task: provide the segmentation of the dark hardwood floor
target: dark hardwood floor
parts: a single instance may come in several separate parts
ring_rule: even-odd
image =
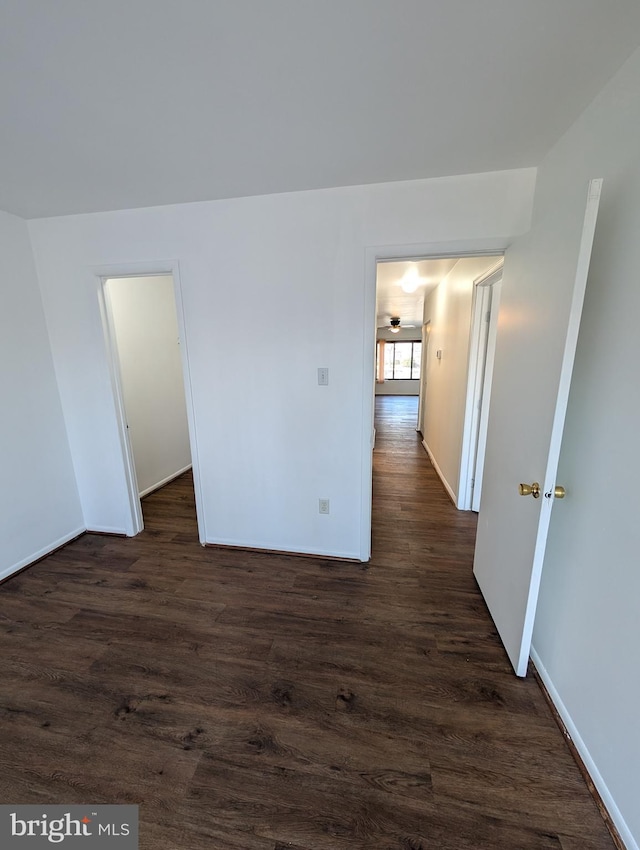
[[[373,558],[369,565],[200,547],[197,540],[191,481],[187,475],[144,500],[146,530],[134,540],[86,535],[0,586],[0,801],[8,803],[140,803],[141,848],[171,850],[531,850],[607,850],[614,846],[534,678],[519,681],[512,672],[471,573],[476,518],[453,509],[415,433],[415,399],[381,398],[377,402]]]

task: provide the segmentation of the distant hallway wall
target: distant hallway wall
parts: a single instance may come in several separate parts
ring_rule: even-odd
[[[172,276],[167,275],[110,279],[107,285],[115,332],[126,416],[140,494],[149,492],[190,466],[191,459],[179,337]]]

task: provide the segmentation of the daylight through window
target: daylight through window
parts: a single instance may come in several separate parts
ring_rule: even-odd
[[[382,349],[384,360],[384,381],[391,380],[420,379],[421,351],[422,343],[418,341],[402,341],[394,342],[386,341],[383,347],[378,344],[378,365],[377,374],[380,375],[380,364],[379,360]]]

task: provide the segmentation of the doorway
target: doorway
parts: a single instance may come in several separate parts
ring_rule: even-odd
[[[497,333],[498,312],[501,292],[503,262],[502,257],[497,264],[474,280],[469,352],[466,405],[462,442],[460,472],[460,483],[457,508],[479,512],[480,506],[488,422],[489,407]]]
[[[133,533],[141,532],[145,523],[145,501],[150,511],[158,500],[150,496],[180,478],[180,488],[192,491],[187,501],[194,505],[192,474],[193,458],[185,383],[185,359],[182,350],[173,274],[145,275],[105,277],[103,281],[107,339],[112,357],[114,393],[120,414],[124,460],[128,473],[129,497],[134,518]]]
[[[495,339],[497,313],[495,296],[496,270],[502,263],[502,254],[491,254],[385,260],[376,263],[376,373],[375,416],[383,415],[387,439],[397,410],[398,441],[406,423],[407,411],[413,411],[414,430],[419,433],[418,443],[429,458],[451,500],[458,509],[468,510],[479,501],[484,443],[481,435],[486,432],[488,405],[481,400],[488,397],[492,365],[491,344]],[[403,457],[397,454],[397,472],[401,477]],[[399,350],[405,358],[399,365]]]

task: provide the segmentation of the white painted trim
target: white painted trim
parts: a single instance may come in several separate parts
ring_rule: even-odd
[[[343,559],[351,563],[360,561],[358,552],[348,552],[318,549],[312,550],[289,547],[279,545],[275,549],[272,541],[251,541],[222,538],[212,538],[205,541],[203,545],[232,547],[237,549],[265,551],[273,553],[281,553],[289,555],[297,555],[303,557],[317,557],[334,559]]]
[[[488,332],[484,382],[482,393],[482,406],[478,431],[478,441],[474,476],[475,480],[472,495],[471,510],[479,512],[484,469],[491,395],[496,348],[499,312],[502,289],[502,273],[492,285],[491,313]]]
[[[474,281],[474,285],[482,287],[492,286],[501,280],[504,266],[504,256],[502,256],[496,264],[477,278]]]
[[[457,506],[457,499],[455,493],[451,487],[439,466],[434,456],[426,442],[423,439],[422,445],[427,453],[433,466],[444,486],[454,505]]]
[[[185,390],[185,397],[192,464],[199,541],[202,545],[206,539],[206,520],[202,488],[198,446],[197,432],[191,373],[183,298],[182,284],[179,264],[176,260],[172,266],[176,307],[183,367],[183,379]]]
[[[483,474],[489,404],[496,344],[500,286],[505,258],[501,257],[495,265],[474,280],[465,412],[460,460],[458,510],[479,510],[479,497]],[[489,324],[485,323],[485,313],[489,313]]]
[[[554,685],[550,676],[534,647],[531,646],[531,657],[555,707],[563,722],[607,810],[627,849],[628,850],[640,850],[640,849],[615,802],[611,793],[577,728],[568,710]]]
[[[113,264],[91,267],[92,274],[98,279],[99,299],[102,319],[116,405],[123,462],[129,497],[130,527],[126,534],[136,534],[144,527],[132,453],[127,431],[119,377],[119,367],[113,342],[114,336],[104,291],[104,281],[111,278],[171,275],[173,279],[183,372],[183,378],[193,474],[199,541],[204,545],[206,538],[206,527],[199,458],[197,432],[184,308],[179,261],[175,259]]]
[[[456,507],[461,510],[470,510],[471,506],[472,490],[471,479],[473,475],[477,450],[477,440],[480,410],[479,406],[482,402],[482,394],[488,332],[488,324],[484,318],[490,308],[491,298],[491,288],[475,284],[473,290],[469,347],[465,410],[460,458],[459,481],[459,493]]]
[[[121,536],[131,536],[125,528],[97,525],[93,525],[92,527],[86,529],[87,533],[92,533]]]
[[[49,554],[84,533],[88,529],[82,526],[66,534],[18,562],[0,571],[0,580],[5,579]]]
[[[424,435],[424,425],[426,398],[427,366],[428,348],[431,320],[423,323],[421,329],[421,364],[419,384],[419,396],[418,417],[416,426],[416,430]]]
[[[394,262],[445,259],[502,255],[508,247],[508,240],[500,238],[490,238],[482,240],[457,240],[440,243],[424,243],[373,247],[366,249],[367,253],[371,250],[375,251],[376,257],[376,262]],[[492,267],[489,273],[496,267]]]
[[[139,493],[141,499],[145,496],[161,488],[192,468],[192,464],[188,464],[183,468],[175,472],[158,482],[152,485]]]
[[[363,296],[364,322],[362,362],[363,366],[362,380],[363,392],[362,398],[361,475],[361,497],[360,548],[359,559],[363,562],[369,562],[371,555],[373,451],[375,442],[374,415],[375,409],[376,365],[377,324],[376,317],[377,255],[376,249],[367,249],[365,253],[364,265]]]
[[[459,257],[503,254],[508,246],[508,240],[501,238],[455,240],[446,242],[434,242],[371,246],[365,248],[363,292],[364,325],[363,344],[363,380],[361,448],[361,484],[360,561],[368,561],[371,556],[372,502],[372,470],[373,427],[375,400],[376,289],[376,270],[377,262],[400,260],[438,259]]]
[[[108,298],[106,286],[109,277],[99,275],[97,279],[97,291],[110,378],[114,402],[127,491],[129,514],[126,532],[127,536],[135,536],[143,530],[144,524],[138,492],[138,487],[135,467],[125,411],[113,316],[110,299]]]

